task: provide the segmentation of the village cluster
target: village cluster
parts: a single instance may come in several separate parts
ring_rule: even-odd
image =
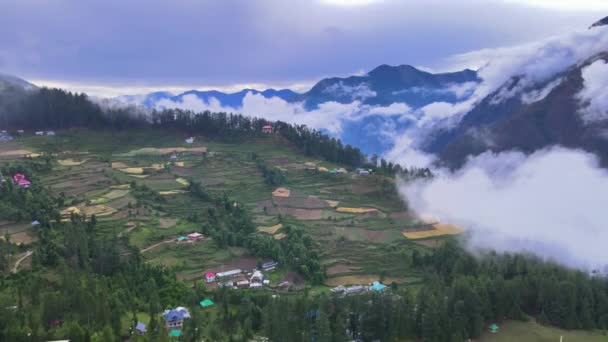
[[[239,269],[234,269],[217,273],[211,272],[205,272],[205,281],[210,284],[214,283],[220,287],[226,287],[236,289],[261,289],[265,286],[270,286],[270,281],[264,278],[263,272],[269,272],[274,270],[278,267],[278,263],[272,260],[263,263],[260,268],[248,271],[246,271]],[[282,289],[289,288],[290,284],[287,280],[277,285],[277,288]]]
[[[387,286],[377,281],[376,281],[368,285],[338,286],[331,289],[331,293],[342,294],[347,295],[356,294],[369,291],[378,292],[382,292],[386,290]]]

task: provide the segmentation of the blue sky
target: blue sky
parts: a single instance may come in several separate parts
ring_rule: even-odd
[[[594,21],[608,14],[608,1],[530,0],[471,0],[467,1],[439,0],[404,1],[400,0],[261,0],[257,1],[219,0],[159,0],[137,1],[102,0],[0,0],[0,72],[13,74],[38,83],[69,88],[106,96],[164,89],[171,90],[219,88],[229,90],[245,87],[291,87],[302,91],[322,77],[348,75],[367,71],[381,64],[406,64],[438,70],[449,69],[449,56],[476,50],[521,44],[589,26]]]

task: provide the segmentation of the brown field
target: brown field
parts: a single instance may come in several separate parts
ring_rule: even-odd
[[[279,208],[279,212],[282,214],[290,215],[300,220],[318,220],[322,219],[323,215],[323,210],[317,209],[310,209],[288,208]]]
[[[355,272],[360,270],[360,267],[352,266],[341,264],[337,264],[328,268],[326,273],[330,276],[338,274],[343,273]]]
[[[272,235],[274,235],[277,231],[283,227],[283,225],[279,223],[279,224],[269,227],[265,227],[263,226],[257,227],[257,231]]]
[[[178,166],[176,166],[172,168],[172,172],[180,176],[190,176],[194,174],[195,174],[195,170],[191,168],[182,167]]]
[[[251,270],[256,268],[258,259],[252,256],[241,256],[241,257],[231,260],[228,262],[218,266],[206,270],[203,272],[214,272],[214,273],[227,271],[235,269],[247,270]]]
[[[272,192],[272,196],[275,197],[289,197],[290,195],[290,190],[286,188],[282,187],[278,187],[275,191]]]
[[[379,281],[379,275],[350,275],[348,276],[342,276],[330,278],[325,281],[325,284],[329,286],[360,285],[370,284],[375,281]],[[383,284],[389,284],[393,282],[399,284],[404,284],[408,282],[407,279],[398,277],[385,277]]]
[[[180,147],[171,147],[169,148],[143,148],[131,151],[127,154],[132,154],[136,155],[141,154],[169,154],[175,152],[180,153],[184,152],[195,153],[207,153],[207,147],[194,147],[190,148]]]
[[[159,220],[159,227],[162,228],[169,228],[177,224],[178,220],[177,219],[169,218],[162,218],[160,219]]]
[[[435,229],[419,230],[418,231],[412,230],[407,230],[402,233],[406,238],[411,239],[422,239],[439,236],[446,235],[454,235],[461,234],[464,230],[457,226],[449,224],[439,224],[439,223],[432,226]]]
[[[25,232],[21,232],[10,235],[10,241],[18,245],[26,244],[30,244],[38,241],[38,237],[35,233],[31,232],[23,231]]]

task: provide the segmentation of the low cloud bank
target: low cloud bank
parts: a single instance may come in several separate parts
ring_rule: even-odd
[[[580,111],[581,116],[587,123],[591,123],[608,119],[608,63],[600,59],[581,70],[584,83],[584,87],[578,96],[582,103]]]
[[[581,151],[561,148],[551,148],[526,156],[520,152],[485,153],[469,160],[463,168],[454,173],[444,172],[431,181],[400,185],[400,192],[414,210],[420,214],[438,217],[441,221],[457,224],[469,230],[471,236],[468,242],[469,249],[476,251],[490,249],[501,251],[531,253],[542,258],[554,260],[567,266],[588,270],[598,268],[603,269],[608,262],[608,226],[605,206],[608,201],[608,172],[599,167],[595,156]]]

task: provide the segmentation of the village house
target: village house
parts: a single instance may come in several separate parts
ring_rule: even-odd
[[[336,170],[336,173],[341,174],[346,174],[347,172],[347,170],[343,168],[340,168]]]
[[[183,242],[189,242],[190,240],[191,239],[187,236],[180,236],[176,238],[176,241],[180,243]]]
[[[44,132],[42,131],[36,131],[35,134],[37,136],[43,136],[44,134]]]
[[[57,134],[53,131],[47,131],[46,134],[48,136],[54,136]]]
[[[358,285],[354,286],[346,287],[343,292],[347,295],[352,294],[363,292],[367,290],[367,287],[361,285]]]
[[[138,322],[135,328],[135,331],[140,335],[145,335],[145,334],[147,330],[145,324],[141,322]]]
[[[371,174],[371,170],[369,169],[357,168],[356,170],[357,174],[362,176],[366,176]]]
[[[262,132],[268,134],[272,133],[273,131],[273,127],[270,125],[266,125],[262,127]]]
[[[253,274],[250,279],[251,283],[260,283],[264,280],[264,276],[263,275],[259,270],[255,270]]]
[[[18,173],[13,176],[13,180],[15,184],[19,185],[21,187],[28,188],[31,184],[31,182],[26,179],[25,175],[21,174],[22,173]]]
[[[240,275],[241,275],[242,271],[241,269],[233,269],[235,270],[231,270],[224,272],[218,272],[216,275],[217,278],[221,279],[221,280],[234,278]]]
[[[263,287],[264,286],[260,283],[251,283],[249,286],[249,288],[254,290],[258,289],[262,289]]]
[[[239,288],[247,288],[251,285],[250,284],[249,280],[241,280],[236,283],[236,286]]]
[[[194,142],[194,137],[190,137],[186,139],[185,138],[185,143],[189,144],[193,144]]]
[[[183,307],[179,307],[169,310],[164,310],[163,316],[165,323],[167,329],[182,329],[184,320],[190,318],[190,314],[187,308]]]
[[[383,291],[388,287],[376,281],[375,282],[374,281],[370,287],[370,291],[371,290],[375,292],[381,292]]]
[[[276,269],[277,265],[278,267],[278,262],[277,262],[273,260],[266,262],[262,264],[262,270],[265,271],[270,271]]]
[[[205,299],[201,301],[200,300],[199,304],[201,307],[206,308],[214,305],[214,303],[212,300],[208,299]]]
[[[202,238],[203,236],[203,234],[196,232],[195,232],[188,234],[188,236],[187,237],[192,240],[198,240]]]
[[[216,276],[215,273],[211,272],[207,272],[205,275],[205,279],[207,283],[210,283],[215,281],[216,280]]]
[[[330,290],[333,293],[343,293],[345,291],[345,287],[341,285],[336,287],[335,287]]]

